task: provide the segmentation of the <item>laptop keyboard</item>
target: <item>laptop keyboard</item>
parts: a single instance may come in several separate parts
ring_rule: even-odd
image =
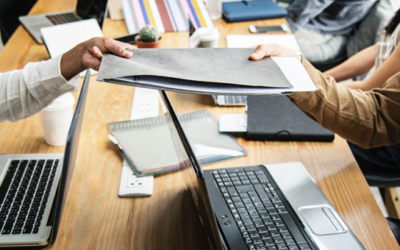
[[[246,105],[247,103],[247,96],[231,96],[227,95],[226,97],[225,95],[225,105]]]
[[[59,162],[59,160],[12,160],[4,179],[0,188],[0,202],[1,206],[0,215],[0,230],[2,235],[19,234],[37,234],[39,230],[50,192]]]
[[[239,169],[217,170],[213,171],[213,175],[220,189],[241,233],[247,245],[249,250],[311,250],[305,239],[292,218],[282,201],[282,199],[276,191],[278,187],[274,185],[260,168],[251,167],[247,168]]]
[[[66,13],[51,15],[47,15],[46,17],[55,25],[60,24],[73,22],[82,20],[77,14],[73,12],[68,12],[70,13]]]

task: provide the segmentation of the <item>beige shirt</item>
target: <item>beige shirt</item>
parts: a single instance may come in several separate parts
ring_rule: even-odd
[[[324,127],[336,133],[347,140],[362,147],[367,148],[400,143],[400,72],[389,78],[382,88],[366,92],[359,90],[353,90],[336,83],[332,77],[323,75],[320,71],[316,70],[306,59],[302,58],[302,63],[318,89],[314,92],[300,92],[292,94],[289,97],[295,104],[309,116],[314,119]]]

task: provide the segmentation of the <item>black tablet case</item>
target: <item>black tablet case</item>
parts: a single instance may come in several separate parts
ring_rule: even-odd
[[[312,141],[331,142],[334,138],[334,133],[324,128],[306,115],[285,96],[248,96],[247,100],[248,110],[247,108],[248,119],[246,140],[259,140],[263,141],[267,140],[272,141]]]

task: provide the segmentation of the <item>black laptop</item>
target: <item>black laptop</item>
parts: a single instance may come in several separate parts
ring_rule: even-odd
[[[364,248],[319,188],[300,162],[294,162],[209,170],[203,170],[198,163],[170,102],[167,95],[164,91],[160,91],[164,107],[164,114],[169,125],[171,138],[174,142],[174,146],[183,166],[182,170],[186,184],[190,192],[202,223],[206,231],[211,249],[252,250],[297,250],[326,249],[355,250]]]

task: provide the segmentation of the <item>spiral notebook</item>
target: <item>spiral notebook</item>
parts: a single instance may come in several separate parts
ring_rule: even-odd
[[[153,175],[178,170],[180,169],[182,162],[176,152],[175,146],[176,142],[173,141],[172,130],[167,124],[165,116],[159,116],[150,118],[111,123],[108,124],[109,133],[115,138],[122,153],[125,159],[137,176]],[[220,134],[218,128],[218,122],[209,110],[202,110],[191,112],[178,114],[178,118],[184,130],[188,137],[189,141],[200,164],[204,165],[235,158],[247,155],[247,151],[230,135]]]

